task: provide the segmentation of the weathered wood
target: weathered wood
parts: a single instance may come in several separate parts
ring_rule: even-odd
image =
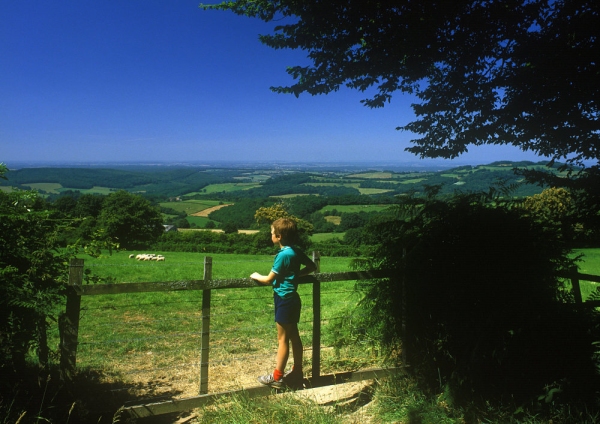
[[[575,270],[575,271],[566,272],[558,273],[558,276],[564,278],[570,279],[572,278],[576,278],[580,280],[598,283],[600,283],[600,276],[580,273]]]
[[[320,347],[321,343],[321,286],[318,280],[313,283],[312,289],[313,311],[313,323],[312,346],[312,373],[313,377],[319,377],[321,370],[320,371],[321,366],[320,355],[321,351]],[[315,251],[313,254],[313,260],[317,267],[316,274],[320,274],[320,253]]]
[[[208,382],[209,358],[210,320],[211,298],[211,289],[203,290],[202,305],[202,313],[201,317],[202,321],[201,338],[200,380],[199,395],[208,394]],[[210,282],[212,278],[212,257],[205,257],[204,264],[204,281]]]
[[[572,272],[571,280],[572,286],[572,291],[575,299],[575,303],[579,305],[583,303],[580,285],[580,282],[579,275],[576,269],[575,268]]]
[[[215,393],[193,397],[124,407],[121,411],[133,418],[141,418],[186,411],[196,408],[210,405],[219,399],[237,394],[243,393],[250,398],[269,395],[274,393],[283,392],[271,388],[267,386],[257,386],[238,390]],[[316,379],[305,379],[305,387],[309,389],[337,384],[383,378],[399,372],[402,372],[403,368],[377,368],[375,369],[366,369],[361,371],[349,372],[321,376]]]
[[[77,287],[79,295],[92,295],[115,294],[167,291],[221,289],[266,287],[249,278],[240,278],[238,279],[216,279],[208,281],[202,280],[183,280],[167,282],[150,282],[103,284],[81,286]],[[301,278],[298,284],[312,284],[317,281],[320,282],[331,282],[351,280],[364,280],[376,278],[383,278],[389,275],[390,271],[381,270],[377,271],[359,271],[336,273],[319,273]]]
[[[78,343],[78,332],[79,326],[81,298],[76,288],[81,287],[83,280],[83,270],[84,260],[75,258],[70,260],[69,275],[69,290],[67,294],[65,313],[59,317],[60,349],[60,364],[61,378],[65,381],[71,381],[75,374],[76,366],[76,359]]]

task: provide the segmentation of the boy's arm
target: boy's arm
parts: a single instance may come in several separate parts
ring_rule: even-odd
[[[267,275],[262,275],[256,272],[252,273],[250,277],[250,278],[262,284],[267,285],[272,284],[272,283],[276,278],[277,274],[272,271]]]
[[[300,270],[298,274],[298,277],[302,277],[308,275],[317,270],[317,266],[316,265],[312,260],[308,259],[308,260],[309,261],[304,264],[305,267]]]

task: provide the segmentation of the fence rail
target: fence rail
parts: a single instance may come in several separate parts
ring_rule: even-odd
[[[230,392],[208,394],[208,373],[210,346],[211,295],[213,290],[266,287],[248,278],[220,279],[212,279],[212,258],[206,257],[204,261],[204,274],[202,280],[183,280],[163,282],[120,283],[92,285],[83,285],[83,275],[84,261],[80,259],[73,259],[70,264],[69,281],[71,289],[67,296],[66,309],[59,322],[61,372],[65,380],[71,380],[76,370],[79,329],[82,296],[175,291],[202,291],[200,343],[200,362],[196,365],[200,367],[199,389],[197,397],[134,406],[125,408],[131,415],[137,417],[161,414],[166,412],[181,411],[209,403]],[[313,252],[313,259],[317,265],[317,271],[314,275],[303,278],[299,284],[312,284],[313,315],[312,320],[312,376],[308,381],[312,388],[344,381],[353,381],[387,375],[397,369],[372,369],[326,376],[321,376],[321,283],[355,280],[365,280],[390,277],[393,273],[388,270],[320,273],[320,258],[317,252]],[[593,307],[600,306],[600,301],[582,302],[580,280],[600,283],[600,276],[581,274],[575,269],[558,276],[571,280],[575,303]],[[270,393],[269,387],[245,389],[251,397]],[[402,307],[399,313],[404,315],[404,302],[401,302]]]

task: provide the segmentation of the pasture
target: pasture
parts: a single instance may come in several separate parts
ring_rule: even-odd
[[[347,213],[368,212],[381,212],[391,207],[388,205],[327,205],[318,211],[326,215],[331,213],[331,211],[335,209],[339,213]]]
[[[243,190],[248,190],[252,188],[260,187],[262,185],[257,182],[241,182],[239,183],[225,183],[213,184],[206,186],[203,190],[203,194],[222,193]]]
[[[347,176],[347,178],[373,179],[391,179],[394,175],[390,172],[380,172],[374,171],[376,172],[369,172],[352,174]]]
[[[165,397],[180,398],[197,395],[199,385],[202,317],[201,306],[202,293],[198,291],[174,291],[82,297],[77,365],[82,372],[92,371],[107,391],[97,395],[117,403],[124,397],[149,398]],[[212,290],[209,374],[209,393],[256,386],[256,376],[272,371],[275,358],[276,337],[272,314],[272,295],[269,286],[243,289]],[[321,308],[322,329],[321,348],[321,371],[325,374],[375,367],[383,364],[378,344],[369,338],[361,324],[361,317],[355,308],[361,296],[354,288],[354,282],[322,283]],[[118,252],[98,258],[85,258],[85,267],[98,276],[110,277],[119,282],[173,281],[202,278],[204,255],[195,253],[150,252]],[[244,277],[255,271],[267,273],[272,263],[273,255],[241,255],[211,254],[213,261],[213,279]],[[299,327],[304,345],[304,370],[310,376],[312,344],[312,285],[300,285],[299,291],[304,306]],[[580,271],[600,275],[600,249],[582,249],[575,253],[584,255]],[[322,257],[321,272],[342,272],[350,269],[350,258]],[[138,253],[162,253],[167,258],[165,262],[139,262],[128,255]],[[583,291],[592,292],[597,284],[582,282]],[[53,340],[59,342],[56,331]]]
[[[187,200],[168,202],[163,202],[159,204],[162,207],[169,208],[174,210],[178,212],[183,212],[187,214],[187,215],[191,215],[213,207],[218,206],[220,202],[216,200],[195,200],[191,199]]]
[[[202,292],[196,291],[160,292],[89,296],[82,296],[78,354],[77,359],[79,369],[99,370],[105,383],[138,396],[150,397],[168,394],[176,397],[193,396],[198,392]],[[261,286],[257,288],[213,290],[212,295],[209,378],[209,392],[237,389],[256,385],[256,377],[273,369],[276,349],[276,333],[273,321],[272,288]],[[380,359],[375,355],[376,347],[361,336],[360,319],[353,311],[361,296],[354,290],[354,282],[322,283],[321,294],[322,310],[322,372],[348,371],[377,365]],[[203,279],[204,254],[161,252],[118,252],[98,258],[85,258],[85,267],[96,276],[108,278],[115,282],[151,282]],[[212,274],[214,279],[245,278],[255,271],[266,274],[272,265],[273,255],[239,255],[211,254],[213,261]],[[304,369],[310,371],[312,330],[312,285],[299,286],[303,307],[300,330],[304,345]],[[350,259],[324,257],[321,261],[321,272],[342,272],[350,269]],[[164,254],[166,262],[142,262],[130,259],[128,255],[139,253]]]

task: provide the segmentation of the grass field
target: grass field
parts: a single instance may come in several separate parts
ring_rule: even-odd
[[[360,173],[348,175],[347,178],[351,178],[372,179],[391,179],[393,175],[391,172],[368,172],[366,173]]]
[[[580,273],[600,276],[600,248],[590,248],[586,249],[579,249],[575,251],[575,255],[582,255],[582,259],[578,266]],[[583,299],[585,301],[590,295],[593,292],[600,288],[600,284],[586,281],[580,281],[580,285]]]
[[[310,237],[313,242],[318,242],[325,241],[333,239],[343,239],[345,233],[317,233],[315,234],[314,234]],[[333,218],[331,217],[326,217],[326,219],[329,218]]]
[[[380,212],[389,208],[391,205],[328,205],[319,210],[320,213],[328,214],[334,209],[341,213],[355,213],[363,211],[366,212]]]
[[[201,325],[201,292],[176,291],[82,297],[77,366],[82,369],[100,370],[100,380],[115,393],[126,391],[132,396],[150,398],[162,396],[178,398],[197,395],[199,385]],[[274,365],[276,342],[272,313],[272,296],[269,286],[244,289],[212,290],[210,321],[209,393],[255,386],[256,376],[271,371]],[[322,284],[321,306],[322,324],[321,357],[323,374],[380,366],[382,360],[377,354],[377,344],[361,339],[360,317],[353,312],[360,297],[350,282]],[[119,252],[96,259],[85,257],[85,266],[97,275],[109,276],[120,282],[172,281],[202,278],[204,255],[192,253],[144,252]],[[237,255],[211,254],[213,261],[213,279],[244,277],[255,271],[267,273],[272,263],[273,255]],[[312,286],[302,284],[298,289],[304,305],[299,327],[304,344],[304,369],[310,375],[312,346]],[[600,275],[600,249],[585,249],[577,252],[585,255],[580,271]],[[321,272],[339,272],[349,270],[350,259],[322,257]],[[401,394],[381,392],[381,401],[394,394],[394,403],[404,399],[404,407],[414,406],[416,387]],[[426,422],[456,422],[449,418],[439,421],[445,414],[438,404],[424,405],[421,414],[433,414],[436,418]],[[139,262],[127,256],[137,253],[163,253],[167,262]],[[398,414],[396,407],[383,412]],[[226,419],[228,413],[224,412],[217,421]],[[280,406],[290,408],[288,400]],[[247,405],[258,405],[256,400]],[[256,416],[261,416],[261,411],[255,411]]]
[[[257,182],[251,182],[249,183],[229,183],[213,184],[208,186],[203,189],[203,193],[206,194],[225,192],[229,192],[243,190],[247,190],[253,188],[259,187],[261,184]]]
[[[220,202],[215,200],[184,200],[182,201],[170,202],[166,202],[160,203],[160,206],[163,207],[172,209],[178,212],[183,212],[189,215],[193,214],[212,207],[219,205]]]
[[[80,368],[101,370],[107,383],[120,385],[138,396],[153,396],[169,392],[184,396],[197,394],[199,373],[201,310],[202,292],[176,291],[83,297],[77,361]],[[276,337],[272,314],[272,292],[268,286],[247,289],[214,290],[212,295],[211,328],[210,374],[221,376],[209,382],[209,391],[229,390],[256,385],[255,377],[273,369]],[[354,282],[322,284],[322,373],[363,368],[379,361],[363,345],[352,340],[356,332],[357,318],[352,318],[352,312],[360,296],[353,290]],[[191,253],[147,252],[118,252],[109,257],[85,258],[85,267],[97,276],[108,277],[118,282],[151,282],[202,279],[204,255]],[[211,254],[213,261],[213,279],[245,278],[255,271],[266,274],[272,265],[273,255],[237,255]],[[310,371],[312,328],[312,285],[302,285],[298,288],[304,305],[300,329],[305,347],[305,368]],[[321,272],[349,271],[350,259],[323,257],[321,261]],[[166,262],[140,262],[128,257],[138,253],[163,253],[166,258]]]
[[[24,186],[26,186],[33,190],[42,190],[48,193],[55,194],[59,194],[60,190],[61,188],[62,190],[62,185],[57,183],[31,183],[26,185]]]

